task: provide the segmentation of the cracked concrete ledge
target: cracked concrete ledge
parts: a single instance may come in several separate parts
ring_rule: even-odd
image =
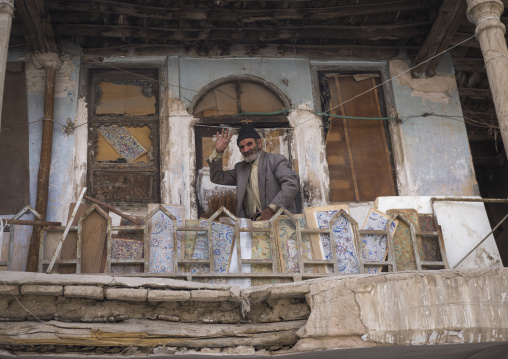
[[[0,272],[0,279],[7,284],[19,285],[22,284],[59,285],[103,285],[125,287],[165,288],[178,289],[198,289],[221,290],[228,290],[232,287],[228,285],[212,284],[206,284],[166,278],[140,277],[133,277],[117,276],[106,274],[95,275],[79,274],[51,274],[39,273],[17,272],[6,272]]]
[[[452,343],[471,343],[508,341],[508,268],[469,270],[414,271],[368,275],[351,275],[319,278],[300,282],[249,288],[241,290],[235,286],[202,284],[169,279],[149,278],[122,278],[107,276],[47,275],[43,274],[7,272],[0,273],[0,282],[4,281],[6,289],[0,293],[0,300],[7,297],[7,286],[14,293],[24,286],[31,285],[29,293],[38,294],[37,286],[62,286],[65,293],[67,286],[82,286],[74,289],[73,295],[102,295],[89,292],[90,287],[99,286],[114,296],[109,298],[126,301],[128,296],[132,295],[131,299],[148,308],[151,302],[175,301],[195,303],[214,310],[210,305],[228,305],[228,313],[243,312],[243,317],[228,314],[230,319],[221,319],[223,323],[248,323],[251,317],[263,322],[263,313],[272,311],[271,321],[290,320],[273,316],[273,306],[303,305],[307,302],[310,310],[294,319],[306,319],[295,333],[297,339],[289,352],[302,352],[315,350],[392,345],[422,345]],[[151,315],[155,319],[178,321],[178,307],[161,307]],[[213,322],[203,313],[195,323],[209,323]],[[41,288],[41,294],[60,293],[55,287],[48,293],[48,288]]]
[[[455,343],[501,342],[508,340],[508,268],[489,270],[452,270],[392,273],[372,276],[367,275],[317,279],[310,282],[310,291],[307,298],[312,311],[306,324],[297,334],[301,338],[292,350],[304,351],[345,347],[364,347],[382,345],[421,345]]]

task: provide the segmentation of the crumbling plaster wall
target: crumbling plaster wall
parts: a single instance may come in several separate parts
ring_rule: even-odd
[[[194,125],[198,122],[189,112],[189,105],[199,97],[201,90],[214,81],[230,76],[254,76],[270,83],[284,94],[294,109],[288,117],[294,134],[291,146],[293,159],[300,172],[304,206],[317,206],[328,202],[329,179],[320,117],[312,113],[319,100],[316,88],[312,88],[313,78],[311,66],[331,66],[330,62],[290,59],[235,58],[225,59],[186,58],[174,56],[107,57],[104,62],[121,67],[130,65],[157,66],[161,69],[161,123],[160,131],[161,161],[161,202],[186,205],[186,218],[195,218],[197,214],[195,186],[195,144]],[[402,123],[391,123],[391,132],[399,195],[472,195],[478,192],[454,77],[451,58],[445,57],[438,68],[438,75],[431,79],[411,79],[408,73],[400,75],[407,69],[407,64],[399,59],[389,62],[390,76],[401,75],[392,82],[394,109],[389,103],[388,114],[399,113]],[[79,47],[69,47],[62,58],[63,64],[57,75],[55,110],[55,121],[64,125],[68,118],[77,126],[70,134],[63,132],[61,125],[55,124],[48,215],[48,220],[65,222],[69,203],[75,200],[81,188],[86,185],[87,162],[87,110],[85,72],[81,71]],[[27,85],[30,128],[30,171],[31,205],[35,206],[36,185],[41,143],[42,116],[44,104],[44,71],[35,68],[27,56]],[[16,258],[26,258],[31,227],[19,227],[16,234],[23,240],[17,240]],[[13,50],[9,55],[9,61],[17,61],[27,55],[23,52]],[[363,63],[348,62],[350,68],[357,67],[362,70]],[[24,269],[25,263],[17,260],[15,269]],[[386,87],[386,96],[392,98],[391,86]],[[436,114],[428,117],[420,117],[425,112]],[[380,61],[378,66],[386,66],[386,62]],[[78,99],[78,86],[82,92]],[[454,118],[442,118],[443,114]]]
[[[304,351],[345,347],[384,345],[420,345],[454,343],[502,342],[507,340],[508,332],[507,294],[508,274],[506,268],[494,270],[482,270],[411,272],[374,276],[362,276],[322,279],[311,282],[307,296],[311,309],[311,314],[305,326],[297,333],[301,338],[294,348],[299,351]]]
[[[268,350],[278,354],[305,352],[338,348],[504,342],[508,341],[508,268],[485,270],[452,270],[335,276],[292,283],[240,289],[234,286],[196,283],[162,278],[125,278],[113,276],[26,274],[17,272],[6,272],[3,278],[6,284],[0,287],[0,346],[53,345],[69,345],[80,347],[110,346],[124,348],[132,346],[145,347],[167,346],[206,351],[210,347],[229,349],[247,346],[251,355],[257,350]],[[35,321],[33,314],[45,322]]]
[[[321,119],[310,111],[314,109],[309,60],[303,59],[259,59],[241,58],[221,59],[179,58],[180,100],[184,107],[194,104],[201,94],[200,91],[212,82],[228,77],[237,76],[252,76],[268,82],[282,92],[290,102],[291,107],[296,109],[288,117],[291,126],[294,130],[291,146],[292,156],[299,171],[301,179],[301,187],[304,198],[304,206],[315,206],[327,203],[329,182],[323,137]],[[182,153],[178,158],[184,163],[195,164],[193,124],[197,123],[195,119],[179,119],[179,130],[184,136],[175,136],[175,148],[191,149],[190,155]],[[194,183],[194,167],[191,171],[187,171],[191,177],[185,183]],[[187,138],[187,133],[182,127],[186,123],[189,127],[192,138]],[[190,200],[193,213],[197,213],[193,196]],[[180,194],[171,198],[181,198],[181,193],[189,192],[180,186]]]
[[[79,75],[80,69],[80,48],[69,46],[62,49],[60,57],[62,63],[56,74],[53,135],[53,143],[47,216],[47,221],[60,221],[67,216],[67,206],[74,198],[73,187],[68,185],[74,178],[74,152],[76,148],[76,132],[66,133],[63,129],[69,119],[74,123],[76,119]],[[35,208],[37,184],[42,136],[42,120],[44,111],[45,71],[37,66],[31,54],[18,51],[10,53],[8,61],[25,61],[27,85],[28,120],[29,132],[29,163],[30,185],[30,205]],[[25,270],[32,227],[26,226],[17,226],[15,239],[14,254],[16,259],[13,263],[13,270]]]
[[[395,77],[392,82],[396,111],[402,122],[391,126],[399,195],[412,196],[432,196],[437,195],[460,196],[479,195],[465,126],[453,68],[451,56],[443,56],[435,77],[427,79],[413,79],[410,74],[408,63],[402,60],[390,60],[390,76]]]

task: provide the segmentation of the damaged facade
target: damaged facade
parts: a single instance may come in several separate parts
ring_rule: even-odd
[[[137,277],[21,273],[30,268],[34,235],[31,226],[15,225],[10,273],[0,275],[6,287],[0,290],[0,319],[8,324],[0,332],[0,347],[10,350],[47,349],[52,345],[101,348],[174,347],[174,351],[197,350],[207,354],[247,354],[293,353],[325,349],[425,344],[506,342],[506,293],[508,285],[502,261],[508,261],[504,233],[490,233],[507,204],[483,205],[482,197],[506,198],[505,116],[502,84],[507,70],[497,62],[507,57],[503,34],[489,34],[491,50],[501,54],[484,63],[480,50],[482,31],[491,31],[505,11],[500,0],[436,1],[355,2],[197,1],[193,9],[174,1],[87,1],[73,5],[51,0],[12,1],[0,0],[0,15],[10,21],[12,4],[17,10],[9,39],[0,39],[5,63],[5,81],[0,143],[1,218],[10,219],[29,204],[34,208],[41,204],[43,176],[48,176],[43,221],[67,223],[84,186],[88,195],[140,220],[160,203],[178,207],[187,222],[210,217],[223,206],[234,214],[237,196],[233,188],[211,184],[206,160],[212,151],[215,132],[227,126],[237,129],[244,120],[253,123],[263,136],[265,151],[284,154],[299,175],[302,209],[347,203],[347,213],[361,228],[371,208],[389,214],[396,209],[435,216],[441,240],[439,264],[414,266],[415,272],[347,275],[300,281],[314,276],[288,275],[269,280],[252,277],[258,284],[296,282],[245,289],[245,278],[230,278],[216,285],[160,277],[172,277],[171,273],[146,273]],[[231,169],[242,157],[234,145],[225,152],[224,166]],[[118,214],[97,211],[91,215],[112,217],[107,229],[126,224]],[[472,36],[475,28],[466,18],[466,6],[471,23],[490,22],[487,30],[476,29],[480,44]],[[54,107],[48,105],[49,77],[54,71]],[[3,234],[1,261],[7,261],[9,232]],[[44,259],[50,261],[62,232],[45,251]],[[20,325],[29,327],[29,332],[47,331],[47,336],[21,335]],[[49,151],[48,170],[41,171],[45,151]],[[493,96],[498,119],[488,107]],[[43,132],[53,134],[48,148]],[[500,78],[486,81],[496,69]],[[488,84],[498,92],[489,97]],[[40,297],[46,305],[33,304]],[[26,26],[30,17],[35,29]],[[30,213],[20,219],[32,220]]]

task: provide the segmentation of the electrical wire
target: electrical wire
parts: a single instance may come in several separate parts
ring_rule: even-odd
[[[383,85],[394,80],[396,78],[411,71],[419,66],[428,62],[435,58],[440,56],[445,53],[462,44],[474,38],[476,36],[472,34],[472,36],[447,49],[414,66],[403,72],[377,85],[372,88],[361,93],[345,101],[344,101],[329,109],[331,111],[336,108],[342,106],[347,103]]]
[[[312,113],[316,115],[340,118],[356,120],[395,120],[399,117],[379,117],[375,118],[350,116],[331,114],[332,110],[345,104],[375,89],[380,87],[404,74],[409,72],[423,64],[430,61],[435,58],[472,39],[474,35],[449,48],[412,67],[397,75],[392,77],[381,83],[335,106],[324,112],[319,112],[308,109],[291,108],[273,112],[247,112],[231,115],[234,117],[254,115],[265,116],[284,114],[293,111],[303,111]],[[139,74],[102,61],[91,59],[92,62],[145,79],[150,81],[159,83],[164,86],[179,87],[177,88],[199,93],[199,91],[183,87],[182,86],[163,82],[156,79]],[[457,121],[469,123],[474,126],[499,129],[499,127],[492,124],[487,123],[483,121],[470,110],[462,104],[462,106],[472,114],[477,120],[469,118],[463,117]],[[412,115],[401,121],[404,122],[411,118],[432,116],[453,119],[454,116],[450,116],[425,113],[421,115]],[[23,127],[42,121],[42,119],[24,125],[6,128],[1,129],[6,130]],[[65,129],[69,127],[56,121],[51,120]],[[66,51],[79,55],[81,54],[70,49],[66,49]],[[88,123],[88,121],[75,126],[72,128],[77,128]],[[311,120],[307,120],[296,127],[300,126]],[[226,95],[222,91],[214,89]],[[161,118],[152,116],[149,118]],[[460,116],[455,116],[459,118]]]

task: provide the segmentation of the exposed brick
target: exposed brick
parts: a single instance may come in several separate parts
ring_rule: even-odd
[[[9,285],[1,284],[0,287],[0,295],[18,295],[20,294],[19,287],[16,285]]]
[[[22,285],[20,291],[22,295],[48,295],[59,296],[63,295],[63,286],[57,285]]]
[[[186,291],[159,290],[150,290],[148,293],[148,301],[187,301],[191,298],[190,292]]]
[[[104,298],[104,292],[102,287],[92,286],[64,286],[64,296],[68,297],[72,297],[87,298],[101,300]]]
[[[106,288],[105,291],[106,298],[111,300],[112,299],[128,301],[147,301],[148,290],[141,288],[132,289],[128,288]]]
[[[228,291],[224,291],[204,290],[195,290],[191,291],[191,301],[225,301],[229,299],[230,297],[230,292]]]

